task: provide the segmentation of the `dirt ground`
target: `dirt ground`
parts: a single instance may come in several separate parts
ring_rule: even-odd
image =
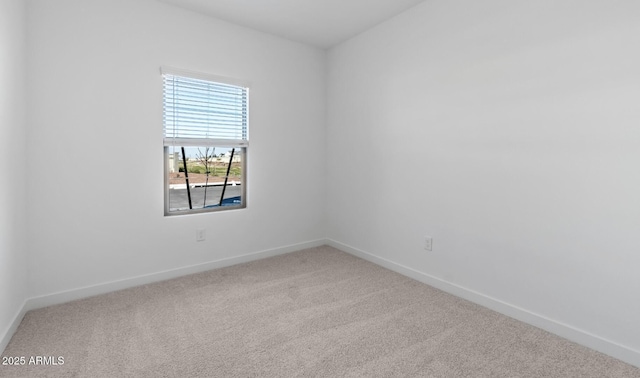
[[[182,172],[178,173],[170,173],[169,175],[170,184],[185,184],[185,174]],[[190,184],[205,183],[206,181],[206,174],[189,173],[188,175]],[[224,177],[218,176],[211,176],[210,174],[208,183],[224,182]],[[240,181],[240,177],[236,176],[230,176],[228,181]]]

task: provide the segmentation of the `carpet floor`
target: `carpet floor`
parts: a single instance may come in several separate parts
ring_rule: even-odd
[[[3,357],[26,357],[25,366],[0,366],[1,377],[402,377],[640,377],[640,369],[390,271],[332,248],[325,246],[120,291],[28,312],[4,352]],[[48,364],[28,364],[32,356],[46,356]]]

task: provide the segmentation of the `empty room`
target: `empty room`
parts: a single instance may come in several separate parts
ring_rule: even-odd
[[[640,2],[629,0],[459,0],[0,0],[0,160],[3,169],[0,195],[0,377],[334,377],[640,377]]]

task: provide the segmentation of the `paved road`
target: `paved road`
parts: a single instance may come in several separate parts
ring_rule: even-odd
[[[188,209],[188,198],[186,189],[169,189],[170,207],[173,209]],[[222,185],[217,186],[209,186],[206,191],[206,206],[215,205],[219,203],[222,190]],[[204,201],[205,188],[201,187],[191,188],[192,205],[194,209],[203,207]],[[225,199],[242,195],[242,189],[241,185],[231,186],[233,185],[228,185],[225,192]]]

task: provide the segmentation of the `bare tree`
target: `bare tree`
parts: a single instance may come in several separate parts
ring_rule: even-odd
[[[214,166],[215,148],[205,147],[204,154],[198,147],[198,153],[196,157],[197,161],[198,161],[205,167],[205,171],[206,177],[205,182],[204,195],[203,208],[206,207],[207,190],[208,186],[208,181],[210,173],[210,168]]]

